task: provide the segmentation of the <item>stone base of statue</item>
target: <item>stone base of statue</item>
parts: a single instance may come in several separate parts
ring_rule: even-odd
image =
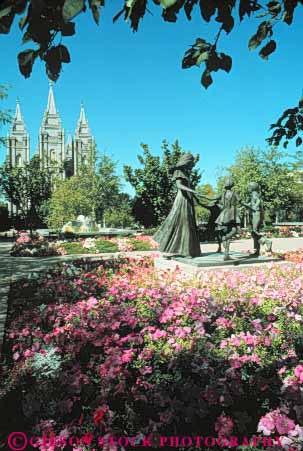
[[[254,264],[262,264],[272,262],[280,262],[284,260],[272,255],[263,255],[259,256],[242,252],[234,252],[230,251],[230,260],[223,260],[224,253],[217,253],[213,252],[205,253],[198,257],[191,258],[168,254],[162,256],[156,259],[155,266],[159,268],[167,268],[175,266],[176,263],[197,268],[202,268],[223,267],[227,266],[232,267]]]

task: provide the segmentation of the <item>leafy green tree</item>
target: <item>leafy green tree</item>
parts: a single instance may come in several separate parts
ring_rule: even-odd
[[[104,215],[104,220],[107,226],[110,227],[122,228],[129,227],[133,226],[135,222],[135,218],[133,217],[132,212],[131,200],[129,195],[125,193],[120,193],[117,198],[117,206],[106,209]]]
[[[273,39],[277,24],[284,23],[290,26],[302,3],[302,0],[273,0],[264,2],[255,0],[154,0],[153,8],[161,8],[163,20],[171,23],[176,22],[183,13],[189,22],[193,13],[198,9],[200,13],[202,22],[209,23],[215,21],[218,25],[217,35],[210,43],[206,38],[197,37],[191,48],[186,51],[182,63],[184,69],[203,65],[201,80],[202,85],[207,89],[213,82],[213,73],[219,70],[230,72],[232,65],[232,57],[219,50],[220,37],[224,34],[230,35],[237,32],[237,28],[242,21],[253,20],[256,26],[255,31],[248,41],[248,50],[254,50],[260,47],[259,56],[265,60],[277,49],[277,41]],[[105,0],[3,0],[0,7],[0,33],[8,35],[16,15],[24,14],[19,21],[19,28],[23,31],[22,44],[32,42],[34,47],[21,51],[18,55],[18,62],[21,73],[26,77],[30,76],[35,61],[39,58],[45,63],[47,75],[53,80],[58,80],[63,64],[70,63],[71,59],[68,48],[61,41],[67,37],[75,35],[76,29],[75,17],[89,9],[95,22],[99,23],[101,9],[105,6]],[[296,107],[285,111],[277,122],[271,126],[276,129],[268,140],[270,144],[278,145],[282,138],[286,147],[288,139],[292,139],[303,130],[303,100]],[[114,22],[122,16],[129,22],[132,29],[137,32],[140,22],[147,12],[151,12],[151,1],[145,0],[122,0],[120,8],[113,19]],[[297,136],[297,145],[300,145],[301,137]]]
[[[117,164],[111,157],[103,153],[98,159],[98,166],[97,173],[95,177],[94,194],[94,201],[96,216],[99,221],[103,220],[105,212],[119,206],[121,189],[121,181],[116,172]]]
[[[174,200],[176,193],[176,189],[175,185],[172,181],[172,175],[174,167],[180,157],[184,152],[177,141],[173,144],[170,150],[167,141],[163,141],[162,148],[163,153],[162,162],[160,157],[152,155],[147,144],[141,144],[143,155],[137,155],[142,168],[134,169],[129,166],[124,166],[124,174],[127,181],[132,185],[136,192],[136,194],[133,205],[133,213],[137,221],[146,227],[156,227],[163,221],[169,212]],[[198,170],[195,169],[192,174],[191,184],[194,188],[198,183],[201,177]],[[198,161],[198,155],[195,160]]]
[[[73,176],[68,179],[61,181],[57,181],[55,190],[49,203],[48,225],[53,228],[60,228],[68,221],[75,220],[78,215],[90,216],[98,221],[103,221],[105,212],[119,205],[119,200],[121,185],[119,177],[116,173],[116,164],[109,155],[104,154],[100,156],[96,172],[94,164],[82,165],[77,175]]]
[[[92,202],[91,191],[88,186],[87,178],[81,175],[77,175],[65,180],[61,180],[57,181],[56,186],[48,205],[49,213],[47,219],[47,223],[50,228],[60,229],[67,222],[76,219],[78,215],[90,216],[92,211]]]
[[[6,125],[12,121],[12,117],[11,112],[10,110],[5,110],[1,111],[0,109],[0,128],[4,125]],[[8,86],[6,85],[0,84],[0,100],[3,100],[8,97],[7,96]],[[2,136],[0,136],[0,145],[5,145],[6,143],[6,138]]]
[[[44,203],[50,198],[52,189],[52,171],[41,168],[39,157],[35,157],[23,167],[11,167],[6,161],[0,169],[0,180],[2,192],[8,201],[11,201],[16,207],[27,228],[31,231],[42,219],[42,212],[44,207]]]
[[[208,184],[199,185],[196,189],[196,190],[199,194],[200,195],[212,198],[216,196],[216,193],[212,185],[207,183]],[[196,213],[197,223],[203,222],[207,222],[209,218],[210,214],[209,210],[205,208],[198,204],[195,209]]]
[[[9,213],[8,208],[6,204],[2,202],[0,202],[0,231],[2,232],[10,229],[11,225],[11,221],[9,217]]]
[[[279,219],[280,213],[286,216],[294,207],[294,190],[296,185],[294,176],[294,172],[289,162],[285,158],[286,155],[275,148],[271,148],[265,151],[252,147],[248,147],[238,151],[234,164],[227,169],[227,174],[232,176],[234,180],[236,189],[242,202],[246,200],[248,196],[248,185],[251,181],[255,181],[260,185],[265,207],[270,217],[271,221]],[[222,187],[224,180],[223,176],[218,182],[218,190],[222,192]]]

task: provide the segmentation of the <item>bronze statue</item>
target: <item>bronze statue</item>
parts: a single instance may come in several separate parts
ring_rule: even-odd
[[[210,214],[207,225],[206,230],[206,239],[209,241],[217,241],[218,245],[217,253],[221,253],[222,249],[222,245],[221,236],[220,232],[217,230],[216,225],[216,220],[218,217],[221,211],[221,209],[219,205],[220,197],[219,197],[211,199],[207,198],[210,202],[209,204],[206,204],[202,202],[199,202],[200,205],[208,210],[209,210]]]
[[[220,235],[223,244],[224,250],[224,256],[223,261],[231,260],[230,254],[229,254],[231,239],[235,236],[239,229],[240,225],[240,219],[238,213],[238,197],[234,191],[233,192],[234,183],[231,177],[228,177],[224,185],[224,191],[218,204],[221,208],[221,212],[216,221],[216,229]]]
[[[248,188],[250,195],[250,199],[248,203],[242,203],[242,205],[249,209],[250,215],[250,222],[252,227],[251,234],[253,239],[254,245],[254,252],[253,256],[260,256],[260,248],[262,244],[266,244],[266,250],[271,253],[272,245],[272,241],[265,237],[260,231],[264,221],[264,217],[263,202],[260,193],[259,185],[255,182],[251,182],[248,186]]]
[[[189,153],[185,153],[179,160],[174,169],[173,179],[176,183],[178,191],[174,203],[170,212],[166,219],[154,236],[155,241],[159,243],[159,250],[163,252],[173,253],[181,256],[193,258],[201,255],[199,236],[196,221],[194,206],[194,199],[198,201],[197,194],[190,186],[190,174],[195,164],[194,157]]]
[[[224,250],[224,254],[223,261],[231,260],[230,254],[229,252],[231,240],[236,234],[238,232],[240,225],[240,219],[238,213],[238,197],[234,191],[233,192],[234,183],[231,177],[228,177],[224,185],[224,191],[220,198],[209,198],[205,196],[202,196],[203,198],[215,203],[221,211],[219,215],[215,221],[215,232],[218,238],[219,246],[221,250],[221,243],[223,244]]]

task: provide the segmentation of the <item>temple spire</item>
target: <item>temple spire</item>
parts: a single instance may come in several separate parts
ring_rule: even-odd
[[[18,98],[17,97],[16,103],[16,107],[14,119],[12,124],[11,133],[16,132],[21,133],[25,133],[26,135],[26,130],[24,121],[22,117],[20,103]]]
[[[79,124],[82,125],[86,125],[86,126],[88,125],[87,122],[85,114],[84,106],[83,102],[81,102],[80,115],[79,120]]]
[[[67,146],[71,147],[72,145],[72,136],[70,132],[68,132],[67,139]]]
[[[19,98],[17,98],[16,104],[15,121],[22,122],[22,118],[21,111],[20,107]]]
[[[57,113],[54,96],[52,85],[53,87],[53,84],[51,80],[49,82],[49,91],[47,109],[47,113],[49,114],[56,115]]]

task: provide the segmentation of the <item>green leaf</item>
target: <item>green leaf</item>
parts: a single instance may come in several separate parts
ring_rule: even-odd
[[[223,53],[221,53],[219,54],[220,64],[220,68],[227,72],[231,72],[230,71],[232,67],[232,59],[230,56]]]
[[[194,5],[199,1],[197,0],[187,0],[185,5],[184,8],[186,15],[188,20],[191,20],[191,15]]]
[[[161,0],[161,2],[160,3],[164,10],[165,9],[166,9],[174,5],[177,1],[178,0]]]
[[[0,18],[1,18],[8,15],[12,12],[12,5],[11,5],[7,7],[4,7],[0,8]]]
[[[25,78],[27,78],[30,76],[35,59],[37,56],[36,50],[29,49],[19,53],[18,56],[19,67],[20,71]]]
[[[271,1],[266,5],[270,13],[271,14],[275,16],[281,12],[281,5],[279,1],[273,0],[275,1]]]
[[[55,81],[58,79],[61,71],[62,65],[60,46],[55,46],[50,49],[47,52],[44,57],[44,59],[46,63],[46,69],[48,77],[52,80]]]
[[[249,50],[253,50],[259,46],[266,37],[272,35],[272,29],[271,24],[267,21],[263,21],[259,26],[257,31],[256,34],[251,37],[249,41],[248,46]]]
[[[205,21],[209,22],[211,17],[215,14],[216,8],[216,2],[213,0],[200,0],[200,11],[202,16]]]
[[[24,44],[32,40],[32,36],[31,36],[30,32],[26,31],[28,32],[25,32],[24,36],[23,34],[22,43]]]
[[[85,6],[85,4],[84,0],[65,0],[63,8],[63,18],[66,22],[72,19],[84,10]]]
[[[302,143],[302,138],[300,137],[299,136],[296,140],[296,147],[299,147]]]
[[[225,16],[223,21],[222,24],[223,29],[225,30],[227,34],[233,29],[234,25],[234,19],[232,15],[228,15],[226,16]]]
[[[75,34],[75,23],[73,22],[67,22],[62,26],[61,31],[62,36],[71,36]]]
[[[246,13],[249,17],[251,15],[251,11],[250,2],[251,4],[250,0],[240,0],[239,11],[240,22],[241,21],[242,21]]]
[[[275,41],[274,40],[270,40],[260,51],[259,54],[262,58],[268,60],[268,56],[275,51],[277,46]]]
[[[104,6],[104,0],[89,0],[90,9],[91,9],[96,24],[99,24],[100,18],[100,10],[101,6]]]
[[[0,33],[3,34],[7,34],[10,32],[11,26],[13,22],[15,16],[14,12],[12,12],[0,18]]]
[[[213,83],[213,79],[212,79],[210,71],[206,69],[203,73],[201,79],[201,83],[206,89]]]
[[[65,45],[59,45],[57,48],[60,53],[60,57],[61,61],[65,63],[69,63],[71,61],[69,52]]]
[[[208,59],[209,55],[209,51],[205,51],[201,53],[198,57],[196,61],[196,65],[199,66],[200,66],[200,64]]]

